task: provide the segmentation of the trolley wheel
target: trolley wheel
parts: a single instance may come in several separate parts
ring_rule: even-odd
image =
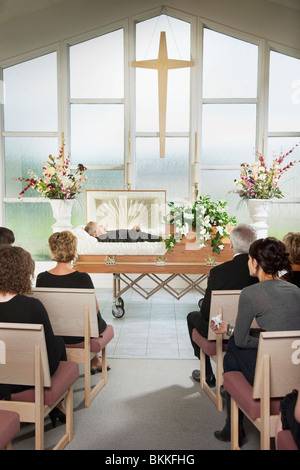
[[[117,318],[121,318],[125,313],[125,309],[123,307],[116,305],[114,307],[113,305],[112,312],[113,316]]]
[[[120,297],[119,296],[116,300],[116,305],[120,307],[124,308],[124,302],[122,298]]]

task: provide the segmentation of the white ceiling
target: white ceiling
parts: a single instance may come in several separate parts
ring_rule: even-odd
[[[21,17],[28,14],[50,7],[55,4],[65,0],[0,0],[0,23],[3,23],[15,19],[13,18]]]
[[[4,23],[13,19],[48,8],[58,3],[65,1],[66,0],[0,0],[0,23]],[[266,0],[272,3],[276,3],[289,8],[295,9],[300,11],[300,0]]]
[[[283,6],[294,9],[299,10],[300,10],[300,0],[267,0],[273,3],[281,4]]]

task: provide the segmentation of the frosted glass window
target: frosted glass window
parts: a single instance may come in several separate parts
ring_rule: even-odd
[[[257,96],[258,46],[249,43],[208,29],[204,29],[203,60],[203,98],[253,98]]]
[[[250,162],[255,160],[255,145],[256,123],[256,105],[248,104],[217,104],[215,105],[209,104],[203,106],[203,124],[202,147],[202,165],[215,165],[219,164],[226,165],[238,165],[245,161]]]
[[[296,160],[298,162],[284,173],[280,179],[279,186],[283,193],[285,197],[300,197],[299,178],[300,180],[300,146],[297,146],[291,154],[286,157],[284,161],[280,166],[282,168],[286,167],[291,161],[292,163]],[[276,138],[269,138],[268,143],[268,163],[271,164],[273,160],[274,156],[278,156],[281,152],[286,153],[294,147],[296,143],[298,143],[300,138],[284,137]]]
[[[188,132],[189,128],[190,100],[190,69],[169,70],[168,78],[167,101],[166,126],[166,132]],[[136,124],[138,132],[159,132],[158,90],[157,71],[136,68]]]
[[[100,105],[96,104],[87,105],[71,105],[71,112],[72,153],[72,164],[82,163],[88,167],[88,164],[115,165],[123,164],[124,160],[124,109],[123,105],[109,104]]]
[[[173,59],[190,60],[190,24],[181,20],[166,15],[162,15],[136,24],[136,60],[143,60],[157,58],[161,31],[166,31],[167,42],[168,57]]]
[[[294,203],[285,204],[272,201],[272,204],[270,216],[268,218],[268,223],[269,227],[268,234],[269,236],[273,236],[281,240],[285,234],[290,231],[299,232],[300,208],[300,204]]]
[[[118,30],[70,47],[70,92],[71,98],[123,98],[124,94],[124,74],[123,29]]]
[[[269,132],[299,131],[300,127],[300,60],[280,53],[271,52],[270,57],[269,113]]]
[[[188,197],[189,191],[188,183],[189,179],[189,139],[185,138],[166,138],[166,154],[164,159],[160,158],[159,153],[159,139],[155,138],[138,138],[136,141],[136,182],[135,189],[156,190],[167,190],[167,199]]]
[[[191,60],[190,51],[190,24],[185,22],[165,15],[160,16],[137,24],[136,29],[136,61],[153,59],[158,57],[160,37],[161,30],[166,32],[166,37],[168,56],[170,59]],[[189,128],[190,100],[190,68],[170,70],[168,74],[167,103],[166,132],[187,132]],[[136,67],[136,130],[139,132],[159,132],[158,102],[158,75],[157,70],[145,69],[141,69]]]
[[[30,252],[31,255],[35,261],[41,261],[50,260],[50,256],[48,244],[48,239],[53,230],[52,225],[56,222],[52,215],[52,211],[50,203],[37,203],[35,204],[22,202],[24,203],[12,203],[6,204],[6,226],[10,228],[15,234],[15,245],[20,246]]]
[[[4,127],[5,131],[44,131],[46,132],[57,131],[57,53],[52,53],[7,68],[3,70],[4,90]]]
[[[84,225],[87,223],[86,216],[86,197],[85,190],[124,190],[124,170],[87,170],[86,174],[88,179],[84,183],[84,191],[77,196],[72,211],[72,226],[76,227],[79,225]]]
[[[6,197],[18,197],[18,194],[22,191],[26,184],[12,179],[17,177],[24,178],[29,178],[28,171],[30,168],[37,176],[42,177],[44,163],[47,161],[49,154],[58,155],[59,148],[57,138],[16,137],[9,137],[4,139],[5,157],[5,191]],[[38,192],[30,188],[25,194],[26,197],[34,196],[35,197],[39,196]]]
[[[199,189],[200,193],[207,194],[211,195],[212,200],[216,201],[219,199],[225,199],[228,203],[227,209],[231,216],[236,215],[237,211],[237,205],[242,201],[236,194],[228,193],[234,188],[234,181],[239,175],[239,170],[205,170],[207,169],[201,171],[201,175],[199,185]]]

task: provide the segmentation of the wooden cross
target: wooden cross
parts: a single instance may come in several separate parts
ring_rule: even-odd
[[[156,69],[158,70],[158,80],[159,102],[159,124],[160,146],[160,157],[165,158],[165,145],[166,123],[167,95],[167,90],[168,70],[173,69],[191,67],[194,65],[194,61],[189,61],[170,59],[168,57],[166,39],[166,33],[162,31],[160,36],[159,53],[157,59],[138,61],[133,61],[132,64],[133,67]]]

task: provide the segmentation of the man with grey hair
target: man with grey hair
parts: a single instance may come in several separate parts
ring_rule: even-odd
[[[200,311],[190,312],[187,317],[187,321],[188,329],[195,356],[200,360],[200,348],[192,339],[192,332],[194,328],[203,336],[207,338],[208,334],[211,297],[212,290],[240,290],[259,281],[258,278],[250,276],[248,266],[248,254],[250,245],[256,240],[257,236],[255,229],[251,226],[246,224],[239,224],[230,232],[230,248],[233,254],[233,259],[212,268],[207,281],[207,286],[204,297],[201,301]],[[211,365],[210,358],[206,355],[206,381],[211,387],[215,386],[216,380]],[[193,380],[200,381],[200,370],[195,369],[192,373]]]

